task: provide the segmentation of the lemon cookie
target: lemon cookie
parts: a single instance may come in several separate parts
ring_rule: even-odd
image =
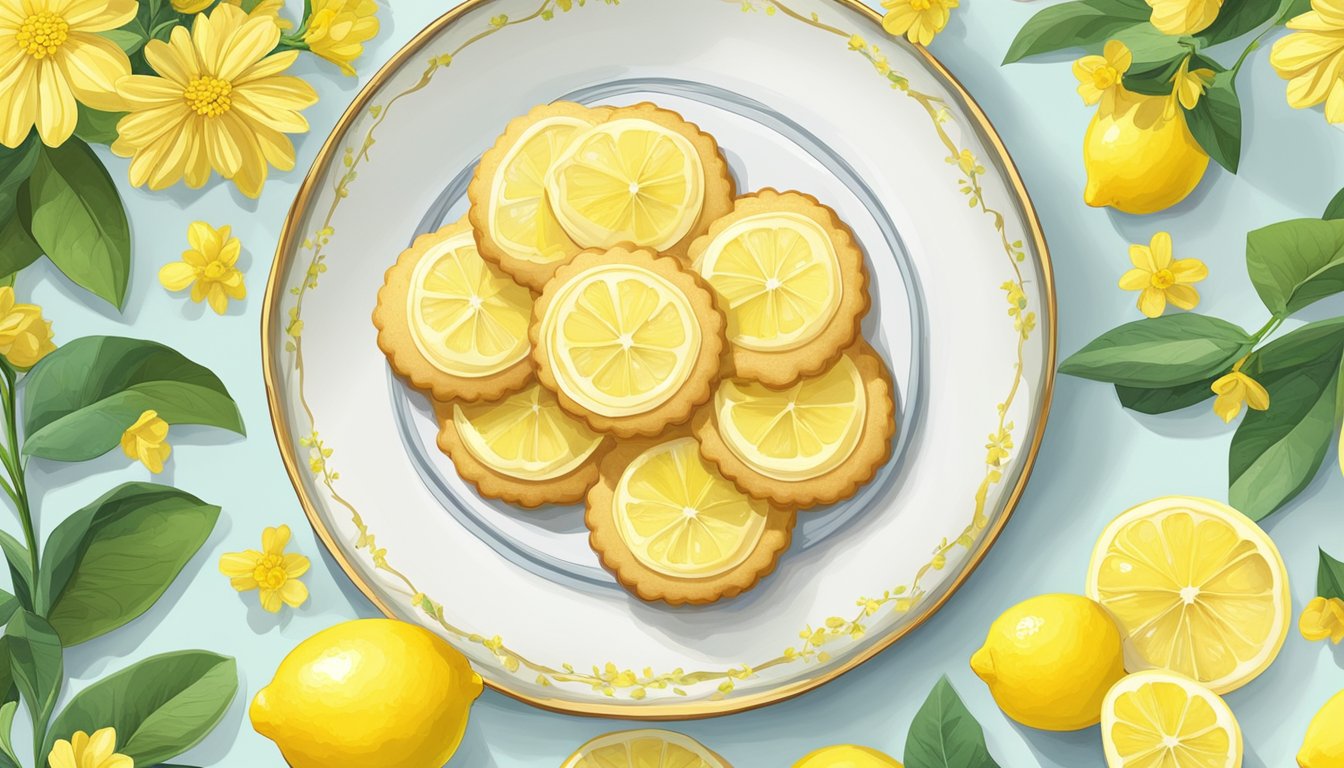
[[[397,373],[438,400],[492,400],[524,386],[531,375],[527,331],[533,300],[529,291],[480,257],[470,224],[465,219],[432,233],[419,236],[386,273],[372,318],[378,330],[377,342]]]
[[[482,495],[533,508],[546,503],[566,504],[580,501],[598,477],[598,460],[610,446],[610,439],[589,429],[584,422],[563,411],[550,391],[535,383],[496,402],[434,404],[440,425],[438,445],[452,460],[460,476],[475,485]]]
[[[803,375],[814,374],[828,367],[859,335],[859,324],[870,306],[863,255],[850,230],[831,209],[805,193],[767,189],[737,199],[732,213],[714,222],[706,234],[693,241],[688,254],[697,272],[713,287],[728,322],[729,353],[737,376],[777,387],[788,385]]]
[[[852,495],[860,486],[870,481],[889,455],[895,430],[893,386],[881,358],[863,341],[848,350],[825,372],[806,377],[786,389],[775,389],[745,379],[725,379],[718,388],[711,407],[702,408],[693,422],[704,456],[743,491],[756,498],[801,508],[837,502]]]
[[[742,493],[701,456],[696,439],[684,428],[660,439],[623,442],[601,462],[600,481],[589,491],[585,521],[590,531],[590,545],[621,584],[642,600],[700,604],[735,596],[751,588],[774,569],[780,555],[790,544],[795,513]]]
[[[563,101],[537,107],[510,122],[505,131],[482,157],[467,192],[471,205],[468,216],[476,232],[481,255],[499,266],[521,284],[539,291],[558,266],[568,261],[582,249],[568,237],[553,213],[545,191],[545,176],[552,163],[577,136],[606,119],[610,112],[608,108],[591,109],[575,103]]]
[[[604,251],[586,251],[559,269],[535,303],[530,332],[539,381],[556,394],[562,407],[587,421],[591,428],[624,437],[656,435],[667,425],[685,423],[696,406],[708,401],[718,377],[722,354],[724,319],[715,307],[710,290],[677,259],[657,256],[649,251],[621,246]]]
[[[624,242],[685,258],[690,243],[709,228],[712,221],[731,212],[735,186],[727,164],[713,137],[672,111],[645,103],[611,110],[607,120],[578,135],[553,162],[546,176],[546,191],[557,221],[573,241],[584,247],[609,248]]]

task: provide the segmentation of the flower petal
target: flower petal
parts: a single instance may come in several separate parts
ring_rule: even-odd
[[[280,556],[284,554],[284,550],[291,538],[291,531],[288,525],[282,525],[275,527],[268,527],[263,531],[262,542],[263,552],[268,555]]]
[[[259,561],[264,557],[263,553],[253,550],[246,550],[242,552],[222,554],[219,563],[220,574],[231,577],[251,576],[255,570]]]
[[[1142,290],[1150,286],[1151,282],[1151,273],[1141,269],[1131,269],[1124,274],[1119,280],[1118,285],[1121,289],[1133,291],[1138,290]]]
[[[1171,235],[1167,232],[1163,231],[1154,234],[1150,243],[1150,249],[1154,266],[1158,270],[1169,267],[1172,261],[1173,248]]]
[[[282,562],[282,566],[287,576],[292,579],[300,577],[309,570],[311,564],[309,559],[302,555],[294,553],[289,553],[284,555]]]
[[[170,291],[181,291],[189,287],[198,277],[197,270],[184,262],[178,261],[164,265],[159,272],[159,279],[164,288]]]
[[[307,601],[309,594],[308,589],[304,583],[296,579],[288,579],[284,584],[279,591],[280,596],[284,603],[292,607],[297,608]]]
[[[1172,262],[1168,267],[1177,283],[1192,283],[1201,281],[1207,278],[1209,273],[1206,265],[1199,259],[1180,259]]]
[[[1166,289],[1166,297],[1169,302],[1181,309],[1186,310],[1192,309],[1198,305],[1200,298],[1197,290],[1190,285],[1176,284]]]
[[[278,612],[282,605],[282,599],[279,590],[261,589],[259,595],[260,603],[263,609],[269,612],[274,613]]]
[[[1150,286],[1144,289],[1140,295],[1137,304],[1140,311],[1149,318],[1155,318],[1161,316],[1165,310],[1166,302],[1166,296],[1165,292],[1157,288]]]
[[[130,62],[126,55],[115,43],[99,35],[84,33],[72,33],[61,49],[62,55],[55,58],[71,89],[80,101],[96,109],[107,111],[117,111],[125,109],[123,99],[117,94],[117,84],[120,78],[131,75]]]
[[[1132,263],[1135,268],[1146,272],[1150,274],[1156,272],[1160,268],[1156,265],[1152,250],[1147,246],[1134,244],[1129,247],[1129,255]]]
[[[61,146],[73,133],[78,119],[77,103],[68,81],[54,59],[46,59],[39,68],[37,96],[38,104],[37,127],[44,144],[51,147]]]

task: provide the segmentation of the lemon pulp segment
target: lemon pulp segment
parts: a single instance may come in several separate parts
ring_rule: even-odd
[[[1171,497],[1146,503],[1118,517],[1098,541],[1089,574],[1088,595],[1112,612],[1126,637],[1126,666],[1130,671],[1155,667],[1181,673],[1221,693],[1236,688],[1258,675],[1275,657],[1287,633],[1288,612],[1287,579],[1281,558],[1266,534],[1236,510],[1206,499]]]
[[[534,383],[528,388],[495,403],[455,404],[453,410],[454,425],[468,451],[485,465],[504,474],[526,480],[539,481],[564,476],[582,464],[601,443],[602,437],[562,410],[553,393]]]
[[[612,417],[647,412],[666,401],[677,392],[690,375],[701,340],[701,328],[686,295],[663,276],[637,266],[616,264],[593,267],[561,287],[541,322],[541,338],[546,345],[559,387],[573,400],[594,413]]]
[[[775,351],[796,348],[814,339],[829,323],[840,306],[841,292],[838,257],[828,233],[813,219],[797,213],[779,212],[747,216],[724,229],[710,242],[696,266],[702,276],[708,281],[726,306],[729,340],[742,347],[759,351]]]
[[[582,746],[561,768],[728,768],[727,764],[690,737],[667,731],[646,729],[613,733],[599,737]]]
[[[617,483],[613,500],[613,514],[620,537],[638,561],[658,573],[679,578],[713,577],[741,565],[756,547],[763,534],[769,509],[767,504],[742,494],[702,459],[695,439],[687,437],[660,444],[639,455],[625,470]]]
[[[578,134],[591,126],[589,122],[576,117],[556,116],[543,119],[529,127],[505,155],[491,183],[487,221],[492,239],[516,258],[536,263],[548,263],[561,260],[580,250],[568,237],[553,213],[545,193],[545,176],[552,163]]]
[[[416,264],[408,294],[408,317],[414,344],[427,361],[445,373],[465,377],[482,377],[498,372],[523,359],[530,351],[527,336],[532,300],[530,292],[479,256],[472,232],[468,230],[435,245]]]
[[[639,118],[623,118],[600,124],[577,136],[554,162],[547,176],[547,190],[557,219],[573,240],[586,247],[611,247],[627,241],[662,252],[683,238],[699,216],[704,202],[704,169],[694,146],[685,137],[654,122]]]
[[[1217,695],[1198,683],[1164,672],[1149,672],[1128,677],[1116,685],[1103,705],[1103,739],[1109,765],[1113,768],[1231,768],[1241,765],[1241,732],[1230,709]]]
[[[785,390],[772,389],[756,382],[726,380],[717,390],[715,405],[720,433],[730,450],[756,472],[778,480],[797,481],[820,476],[840,465],[852,454],[861,437],[866,415],[866,396],[862,377],[852,359],[845,355],[829,370],[818,376],[806,377]]]

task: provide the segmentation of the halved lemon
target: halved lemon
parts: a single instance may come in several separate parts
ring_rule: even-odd
[[[1103,703],[1101,727],[1105,755],[1109,768],[1241,768],[1243,755],[1241,731],[1234,715],[1223,699],[1206,687],[1183,676],[1164,671],[1152,670],[1129,675],[1117,682],[1108,693]]]
[[[743,563],[761,540],[770,510],[769,504],[745,496],[700,457],[697,441],[689,436],[656,445],[641,454],[628,465],[614,488],[612,511],[621,540],[640,563],[657,573],[680,578],[710,577],[728,571]]]
[[[1199,681],[1219,694],[1238,688],[1262,673],[1276,657],[1288,633],[1291,606],[1287,573],[1275,544],[1255,523],[1224,503],[1202,498],[1174,496],[1155,499],[1124,512],[1107,527],[1094,548],[1085,592],[1112,613],[1125,636],[1126,669],[1134,671],[1160,667]]]
[[[564,476],[583,464],[602,443],[603,437],[590,430],[584,423],[561,410],[553,393],[534,383],[526,389],[494,403],[453,404],[453,422],[461,440],[471,454],[490,469],[522,480],[541,481]]]
[[[551,165],[576,136],[592,126],[589,121],[574,116],[555,116],[542,119],[530,126],[505,154],[491,183],[487,207],[487,226],[494,242],[513,257],[536,263],[548,263],[565,260],[581,250],[567,235],[552,212],[545,193],[545,176]]]
[[[705,169],[693,143],[680,133],[645,117],[623,117],[604,122],[577,136],[553,163],[546,177],[546,189],[557,219],[569,236],[582,246],[608,248],[625,241],[662,252],[681,240],[692,228],[704,207]]]
[[[641,729],[605,734],[587,742],[565,761],[561,768],[731,768],[727,762],[707,748],[685,735],[669,731],[653,729]]]
[[[785,390],[775,390],[755,382],[727,380],[720,385],[715,399],[720,433],[731,451],[755,471],[774,479],[793,481],[817,477],[839,466],[852,454],[860,439],[865,421],[866,395],[863,379],[853,360],[845,355],[829,370],[818,376],[805,378]]]

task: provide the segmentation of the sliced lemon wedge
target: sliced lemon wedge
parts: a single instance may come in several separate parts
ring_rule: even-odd
[[[582,246],[608,248],[627,241],[662,252],[682,239],[691,229],[704,207],[705,170],[695,147],[684,135],[645,118],[629,117],[602,123],[577,136],[551,165],[545,184],[556,218],[571,238]]]
[[[453,421],[462,442],[473,456],[488,467],[503,474],[529,481],[542,481],[564,476],[583,464],[602,443],[603,438],[588,428],[584,423],[562,411],[553,394],[539,385],[533,385],[498,402],[453,405]]]
[[[416,263],[407,297],[407,315],[414,343],[426,360],[443,372],[462,377],[484,377],[500,371],[524,358],[529,350],[527,331],[531,313],[532,299],[530,292],[480,257],[472,232],[468,229],[435,245]]]
[[[1276,546],[1264,531],[1238,511],[1222,503],[1202,498],[1173,496],[1155,499],[1122,513],[1105,530],[1093,549],[1086,594],[1112,612],[1125,636],[1126,669],[1133,671],[1160,667],[1197,680],[1219,694],[1236,689],[1262,673],[1276,657],[1287,635],[1291,610],[1286,570]]]
[[[772,389],[756,382],[728,380],[720,384],[715,401],[720,433],[730,450],[755,471],[778,480],[796,481],[818,477],[840,465],[852,454],[861,437],[866,417],[866,394],[862,376],[851,358],[845,355],[829,370],[818,376],[806,377],[785,390]]]
[[[578,135],[592,126],[590,122],[574,116],[555,116],[544,118],[530,126],[505,154],[491,182],[486,219],[491,239],[511,256],[526,261],[543,264],[566,260],[581,250],[567,235],[552,211],[546,197],[545,177],[553,162]]]
[[[1233,713],[1221,698],[1206,687],[1182,676],[1163,671],[1152,670],[1127,676],[1114,685],[1103,702],[1101,728],[1107,765],[1111,768],[1238,768],[1242,765],[1243,747],[1241,731]]]
[[[584,744],[560,768],[731,768],[728,763],[707,748],[685,735],[664,730],[643,729],[611,733],[600,736]]]
[[[741,493],[701,458],[695,438],[684,437],[654,446],[638,456],[628,465],[614,489],[612,510],[618,532],[624,544],[641,564],[660,574],[680,578],[712,577],[738,567],[756,548],[765,529],[770,507],[766,502],[755,500]]]

